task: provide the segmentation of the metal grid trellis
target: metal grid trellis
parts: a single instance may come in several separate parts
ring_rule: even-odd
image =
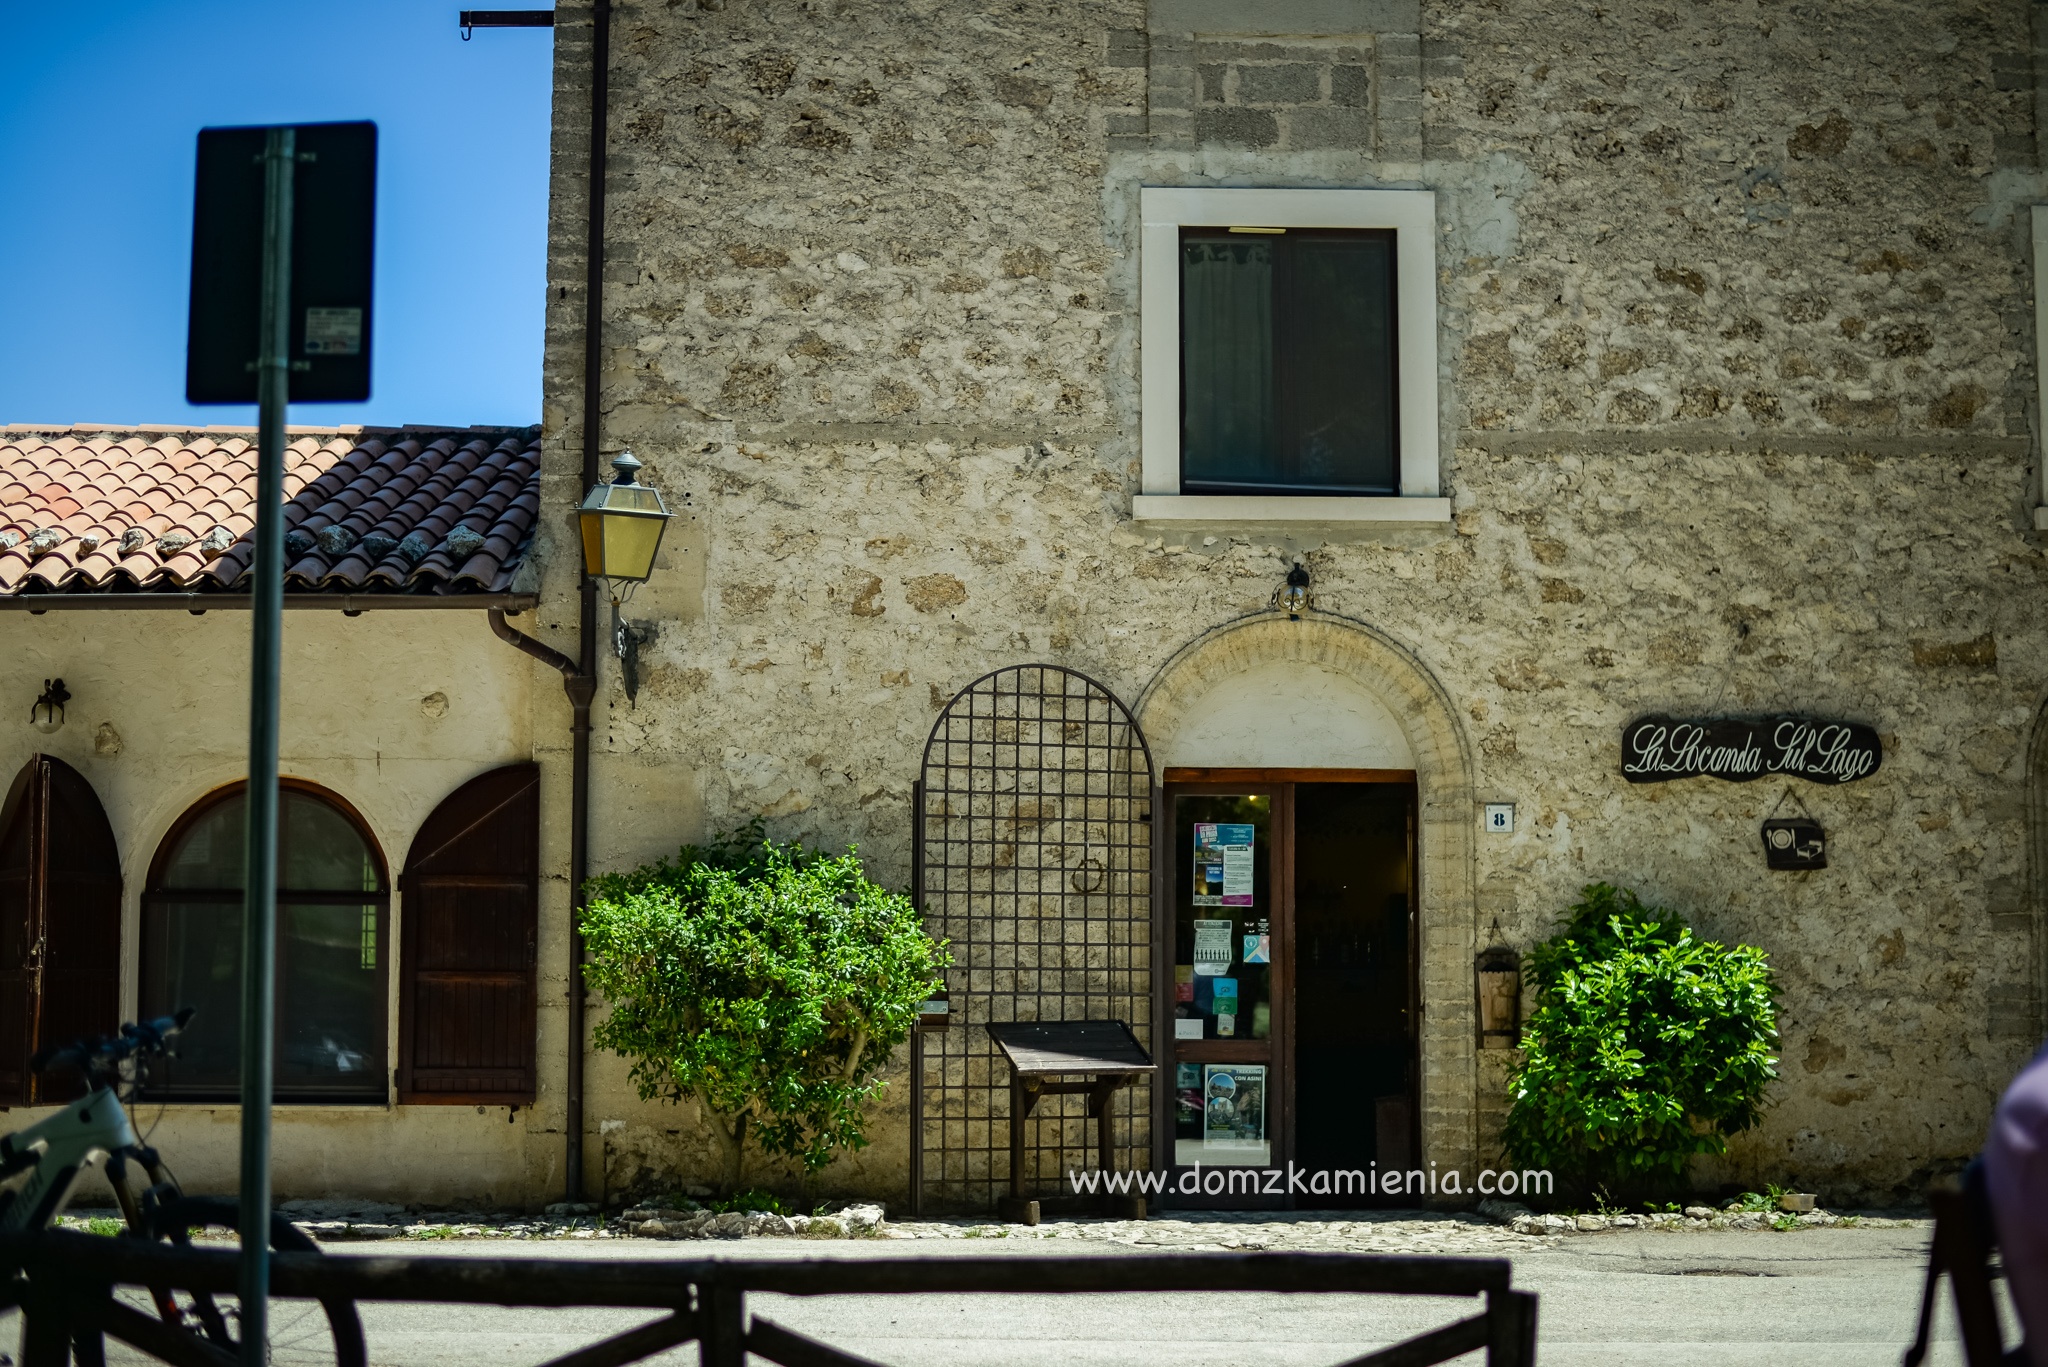
[[[1122,1019],[1156,1058],[1152,1026],[1151,820],[1154,794],[1150,750],[1130,713],[1106,687],[1078,672],[1051,665],[1022,665],[995,671],[964,688],[939,717],[926,747],[920,789],[920,898],[928,929],[951,942],[955,965],[947,974],[952,1026],[923,1039],[920,1113],[915,1119],[925,1208],[986,1209],[1008,1190],[1008,1069],[983,1028],[993,1021]],[[1093,1168],[1095,1151],[1083,1096],[1042,1098],[1025,1123],[1025,1190],[1036,1197],[1062,1194],[1066,1170]],[[1112,1153],[1120,1170],[1150,1166],[1151,1086],[1143,1081],[1119,1094],[1112,1107]]]

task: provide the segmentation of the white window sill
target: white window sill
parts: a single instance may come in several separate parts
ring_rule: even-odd
[[[1452,520],[1451,499],[1444,497],[1361,497],[1154,495],[1139,494],[1133,498],[1133,518],[1139,522],[1278,523],[1448,523]]]

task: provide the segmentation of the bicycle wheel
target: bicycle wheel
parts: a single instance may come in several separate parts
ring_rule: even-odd
[[[273,1301],[269,1321],[269,1360],[280,1367],[366,1367],[366,1344],[354,1301],[336,1296],[315,1302]],[[230,1198],[174,1196],[142,1215],[141,1236],[188,1246],[192,1230],[209,1227],[235,1228],[239,1217],[238,1203]],[[240,1352],[239,1309],[231,1302],[224,1307],[208,1292],[189,1293],[190,1307],[181,1306],[167,1293],[152,1287],[152,1294],[165,1321],[195,1330],[220,1347]],[[269,1244],[273,1251],[321,1254],[320,1246],[281,1215],[272,1212]]]

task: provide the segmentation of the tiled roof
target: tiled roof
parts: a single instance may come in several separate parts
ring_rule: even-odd
[[[255,430],[250,428],[50,427],[0,426],[0,595],[44,592],[247,591],[255,510]],[[291,428],[285,458],[287,592],[448,594],[509,591],[538,516],[538,428]]]

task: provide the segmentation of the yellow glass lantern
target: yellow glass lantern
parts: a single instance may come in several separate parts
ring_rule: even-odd
[[[657,489],[636,482],[641,463],[628,452],[623,452],[611,462],[616,475],[613,481],[593,487],[578,512],[586,572],[594,577],[629,583],[644,582],[651,574],[670,513]]]

